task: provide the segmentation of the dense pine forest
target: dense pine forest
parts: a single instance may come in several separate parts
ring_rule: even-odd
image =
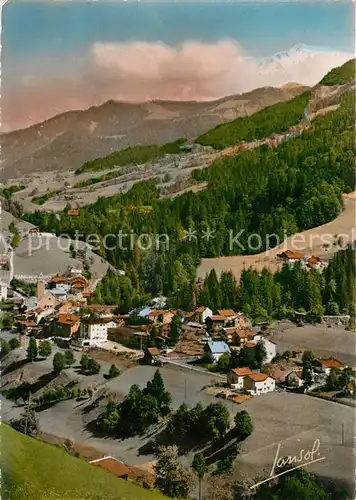
[[[287,131],[289,127],[298,124],[302,119],[304,115],[304,111],[309,101],[311,93],[307,91],[289,101],[276,104],[265,108],[249,117],[243,117],[226,124],[222,124],[197,138],[196,142],[205,146],[211,146],[217,149],[221,149],[244,142],[249,142],[267,137],[274,133],[281,133]]]
[[[320,83],[323,85],[333,86],[334,85],[342,85],[347,83],[355,79],[355,59],[352,59],[340,67],[334,68],[329,72],[325,76]]]
[[[265,242],[265,235],[275,233],[282,241],[284,234],[288,235],[323,224],[335,218],[342,209],[342,193],[354,189],[355,181],[354,158],[354,116],[355,98],[352,92],[343,94],[339,109],[314,120],[311,127],[298,138],[287,141],[274,150],[262,147],[218,160],[209,168],[194,172],[196,180],[207,180],[207,189],[195,193],[189,192],[172,199],[160,199],[158,191],[153,181],[139,182],[126,194],[100,199],[94,204],[82,208],[78,218],[72,218],[64,213],[59,221],[54,214],[37,211],[25,218],[44,230],[75,235],[76,230],[84,234],[98,234],[102,239],[99,253],[117,268],[124,269],[137,297],[161,292],[167,295],[181,294],[193,287],[196,268],[201,258],[250,253],[255,253],[248,248],[247,239],[249,234],[258,233]],[[121,248],[114,236],[107,237],[104,244],[104,237],[110,233],[117,235],[121,232],[129,235],[147,233],[155,235],[167,234],[169,238],[169,249],[163,238],[149,250],[141,250],[124,239]],[[230,230],[237,235],[243,228],[244,232],[239,240],[246,250],[230,245]],[[208,241],[199,236],[207,229],[214,231],[214,237]],[[198,238],[187,239],[185,230],[197,231]]]

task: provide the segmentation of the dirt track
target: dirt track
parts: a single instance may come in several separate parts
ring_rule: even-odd
[[[276,255],[283,250],[288,249],[299,251],[307,255],[313,254],[327,260],[331,258],[340,248],[333,244],[336,235],[338,236],[342,235],[344,245],[347,243],[356,241],[356,191],[344,196],[344,210],[337,218],[326,224],[294,235],[285,240],[279,247],[256,255],[248,255],[203,259],[197,271],[198,277],[203,277],[214,268],[218,276],[224,271],[232,271],[238,281],[242,270],[251,266],[260,271],[265,267],[274,272],[282,265],[276,260]],[[332,243],[329,249],[322,248],[325,242]]]

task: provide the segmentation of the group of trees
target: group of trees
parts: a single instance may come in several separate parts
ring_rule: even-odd
[[[128,295],[138,302],[149,294],[162,293],[169,297],[172,307],[190,310],[196,298],[195,288],[196,270],[201,258],[258,253],[296,232],[321,225],[335,218],[342,208],[342,193],[352,190],[355,184],[353,128],[354,94],[349,92],[342,95],[340,107],[335,111],[316,118],[308,129],[299,137],[285,142],[273,151],[266,147],[261,147],[217,160],[207,169],[193,171],[194,179],[208,182],[207,188],[198,192],[188,192],[172,199],[161,199],[154,181],[137,182],[129,192],[108,198],[99,198],[96,203],[82,208],[79,217],[74,219],[64,213],[59,220],[55,214],[37,211],[26,215],[26,219],[45,231],[54,231],[58,234],[66,233],[74,237],[77,230],[85,236],[92,234],[98,235],[97,252],[115,267],[125,271],[125,280],[119,280],[120,300],[118,304],[122,310],[130,306]],[[308,281],[309,292],[302,305],[306,310],[319,308],[320,302],[313,289],[320,285],[312,272]],[[294,111],[296,103],[292,100],[281,108],[269,107],[267,114],[280,113],[279,123],[287,123]],[[262,312],[280,308],[282,315],[284,302],[279,306],[278,287],[275,287],[272,305],[269,297],[263,298]],[[150,245],[138,245],[138,238],[145,233],[152,240]],[[116,296],[111,293],[107,296],[100,289],[103,301],[116,301]],[[252,245],[250,239],[251,234],[261,235],[261,243]],[[209,239],[201,237],[206,230],[213,231],[213,237]],[[221,297],[211,295],[212,304],[218,303]],[[230,237],[242,232],[237,242]],[[231,297],[226,295],[221,300],[231,301]],[[121,245],[118,238],[120,234],[124,236]],[[253,309],[254,304],[243,300]],[[193,236],[187,238],[189,228]],[[110,276],[112,282],[118,278]],[[339,307],[346,308],[342,302]],[[145,212],[142,207],[150,208]]]
[[[47,404],[54,403],[69,399],[76,398],[90,397],[92,395],[92,391],[85,388],[73,387],[74,388],[60,386],[53,389],[46,390],[43,394],[33,399],[33,403],[38,406],[41,406]]]
[[[229,412],[225,405],[219,403],[211,404],[204,408],[199,402],[195,407],[189,409],[184,402],[172,415],[167,426],[167,431],[172,439],[186,439],[195,442],[202,442],[217,441],[223,437],[230,428],[230,423]]]
[[[327,391],[334,391],[338,390],[339,391],[347,394],[349,392],[348,385],[353,380],[353,375],[352,368],[346,366],[343,370],[337,369],[331,369],[331,370],[326,379],[324,389]]]
[[[0,359],[6,355],[11,351],[19,347],[20,347],[20,342],[15,336],[8,341],[4,340],[1,340],[0,345]]]
[[[127,436],[139,435],[143,433],[152,425],[156,423],[160,417],[167,415],[170,411],[171,396],[169,392],[165,390],[164,383],[159,371],[157,369],[152,380],[148,382],[145,388],[141,390],[138,385],[133,385],[124,400],[119,404],[109,403],[103,413],[97,418],[97,426],[106,433],[121,436]]]
[[[81,355],[80,364],[81,373],[87,375],[92,375],[97,374],[99,373],[101,369],[101,365],[96,360],[85,354]]]
[[[188,438],[191,444],[204,444],[208,441],[218,442],[227,432],[230,428],[229,413],[225,406],[221,404],[211,404],[204,409],[200,404],[190,410],[182,404],[171,418],[168,427],[168,432],[177,439]],[[177,445],[158,448],[158,459],[155,467],[156,477],[156,485],[167,495],[173,498],[186,498],[193,481],[192,474],[181,464]],[[252,434],[253,426],[249,413],[243,410],[235,415],[234,422],[235,422],[234,433],[238,441],[242,441]],[[237,444],[217,462],[215,469],[210,472],[213,477],[232,473],[233,463],[238,454]],[[209,471],[209,466],[203,453],[195,453],[191,466],[199,481],[199,500],[202,498],[202,484],[204,477]]]

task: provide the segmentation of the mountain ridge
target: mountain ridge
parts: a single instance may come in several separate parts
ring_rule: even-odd
[[[218,125],[242,116],[247,116],[267,106],[288,100],[305,91],[308,87],[300,85],[287,88],[263,87],[244,94],[224,97],[214,101],[153,101],[141,103],[131,103],[109,100],[99,106],[93,106],[85,110],[69,111],[55,116],[45,121],[27,128],[1,134],[2,156],[2,175],[4,180],[15,178],[27,173],[58,170],[73,170],[79,167],[85,162],[137,144],[162,144],[176,140],[182,137],[193,138]]]

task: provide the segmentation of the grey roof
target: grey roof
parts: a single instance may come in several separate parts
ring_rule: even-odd
[[[147,317],[152,311],[152,309],[147,307],[141,307],[143,308],[138,308],[131,311],[130,312],[129,314],[132,315],[142,317]]]
[[[207,344],[212,354],[218,354],[225,353],[230,354],[230,349],[226,342],[222,341],[208,341],[208,343]]]

